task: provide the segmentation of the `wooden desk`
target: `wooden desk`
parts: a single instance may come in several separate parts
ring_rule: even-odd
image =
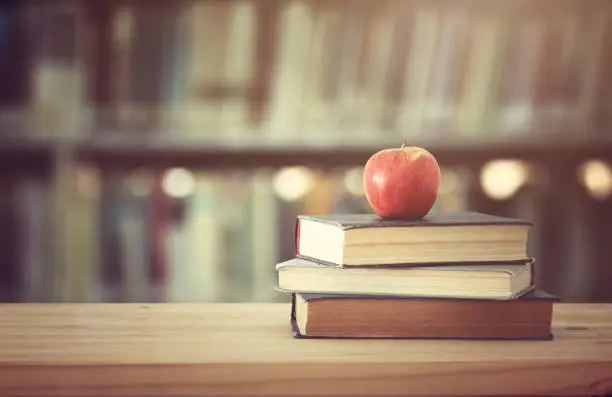
[[[249,395],[253,396],[360,395],[368,396],[389,395],[568,394],[612,392],[612,305],[558,303],[555,310],[555,340],[542,342],[408,341],[386,340],[358,341],[292,340],[288,325],[289,306],[285,304],[29,304],[0,305],[0,396],[91,396],[210,396]]]

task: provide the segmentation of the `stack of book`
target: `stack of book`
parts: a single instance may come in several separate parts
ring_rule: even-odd
[[[535,260],[527,256],[527,237],[532,224],[522,220],[470,212],[432,214],[422,219],[409,221],[382,218],[368,214],[299,215],[296,224],[296,257],[276,265],[278,276],[278,289],[292,293],[291,323],[295,337],[328,338],[437,338],[460,339],[552,339],[551,324],[554,296],[535,288]]]

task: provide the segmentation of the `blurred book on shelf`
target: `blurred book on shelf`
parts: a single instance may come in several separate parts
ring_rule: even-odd
[[[2,10],[4,39],[24,47],[15,57],[10,46],[3,46],[2,69],[27,64],[13,84],[21,83],[20,94],[3,100],[1,124],[17,116],[31,133],[53,135],[122,133],[169,134],[175,137],[232,143],[255,137],[273,145],[279,142],[307,142],[337,146],[347,140],[374,145],[394,139],[476,139],[491,135],[582,134],[605,130],[609,123],[603,116],[611,106],[606,68],[610,66],[606,38],[609,34],[612,8],[600,3],[591,7],[572,6],[549,9],[497,5],[480,9],[442,3],[388,2],[376,7],[365,3],[228,1],[220,2],[202,0],[175,5],[144,6],[136,2],[101,5],[72,1],[58,5],[27,2],[20,6]],[[254,116],[262,108],[263,119]]]
[[[228,171],[205,171],[180,168],[119,170],[97,170],[81,165],[63,184],[70,187],[56,192],[48,182],[30,176],[2,183],[3,194],[0,206],[0,225],[7,233],[0,245],[2,260],[0,264],[2,301],[98,301],[115,302],[284,300],[275,290],[276,278],[273,264],[292,258],[295,252],[295,220],[298,214],[323,214],[372,213],[362,191],[360,167],[321,169],[300,166]],[[440,195],[432,212],[466,211],[477,207],[494,214],[523,217],[534,222],[527,253],[540,257],[539,281],[550,289],[568,292],[565,296],[604,299],[609,290],[605,282],[611,278],[599,259],[610,254],[605,238],[611,234],[605,216],[610,212],[609,201],[598,201],[586,191],[570,197],[558,188],[549,193],[545,186],[526,179],[513,191],[492,181],[511,177],[507,169],[490,169],[479,179],[464,169],[443,168]],[[57,241],[58,223],[67,235],[67,241]],[[60,261],[57,249],[63,250],[69,261]],[[64,216],[53,206],[64,202]]]
[[[370,212],[362,190],[360,168],[337,169],[329,171],[298,167],[227,172],[208,172],[174,168],[160,172],[150,169],[99,172],[89,167],[80,167],[68,183],[74,188],[69,192],[60,192],[62,199],[71,202],[69,224],[64,225],[72,239],[71,252],[73,268],[53,266],[53,243],[52,192],[49,183],[28,178],[7,186],[0,209],[2,225],[9,230],[17,228],[18,233],[3,241],[3,280],[6,284],[4,299],[24,301],[100,301],[113,302],[271,300],[285,298],[275,292],[276,278],[273,264],[294,254],[293,230],[295,217],[301,213],[335,213]],[[456,182],[442,192],[435,211],[463,209],[460,184]]]

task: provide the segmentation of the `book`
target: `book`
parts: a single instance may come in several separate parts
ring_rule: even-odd
[[[491,300],[447,298],[417,298],[356,295],[352,296],[296,293],[292,295],[291,324],[294,337],[298,338],[383,339],[440,339],[549,340],[553,338],[551,326],[553,303],[558,298],[539,289],[535,289],[515,300]]]
[[[299,258],[294,258],[276,265],[278,276],[278,288],[283,291],[343,294],[395,295],[433,297],[450,297],[496,299],[514,299],[533,288],[534,282],[534,260],[529,260],[522,264],[478,265],[480,264],[461,265],[398,267],[389,268],[381,267],[344,267],[330,266]]]
[[[412,220],[381,218],[373,214],[353,214],[299,215],[296,224],[295,236],[296,248],[296,256],[320,262],[345,266],[360,266],[423,263],[441,263],[484,262],[495,263],[522,262],[527,258],[526,245],[531,223],[520,219],[508,218],[473,212],[442,212],[428,215],[422,219]]]

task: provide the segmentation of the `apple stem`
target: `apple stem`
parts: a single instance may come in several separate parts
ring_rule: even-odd
[[[405,141],[404,141],[401,146],[401,149],[404,149],[406,145]]]

